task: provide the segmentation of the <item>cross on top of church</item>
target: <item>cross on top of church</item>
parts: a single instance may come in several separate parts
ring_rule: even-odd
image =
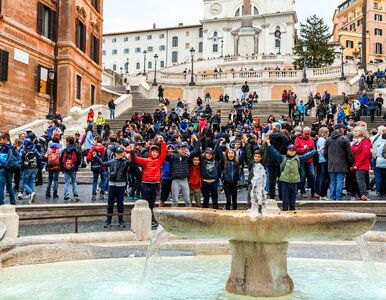
[[[249,0],[244,0],[243,11],[243,15],[246,16],[251,15],[251,1]]]

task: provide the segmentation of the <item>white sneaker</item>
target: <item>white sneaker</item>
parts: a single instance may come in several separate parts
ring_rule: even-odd
[[[30,199],[29,204],[35,203],[36,201],[36,193],[33,192],[30,196]]]

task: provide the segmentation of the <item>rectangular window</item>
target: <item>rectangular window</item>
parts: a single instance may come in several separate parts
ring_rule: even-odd
[[[147,52],[153,52],[153,48],[154,47],[151,46],[147,47]]]
[[[135,51],[136,53],[140,53],[141,52],[141,48],[136,48]]]
[[[380,36],[382,36],[382,29],[376,28],[375,29],[375,35]]]
[[[90,51],[90,57],[95,63],[99,64],[100,58],[99,60],[100,50],[100,43],[99,39],[92,34],[91,36]]]
[[[165,51],[166,48],[165,45],[161,45],[160,47],[159,45],[159,50],[161,51]]]
[[[202,53],[203,51],[203,42],[200,42],[199,45],[199,53]]]
[[[39,34],[44,36],[54,41],[56,40],[56,12],[39,2],[38,4],[37,11],[37,31]]]
[[[159,37],[159,39],[164,39],[165,37],[165,35],[164,34],[160,34]]]
[[[129,54],[129,48],[125,48],[124,50],[124,54]]]
[[[102,53],[103,56],[106,56],[106,50],[103,50]]]
[[[152,35],[148,35],[147,38],[147,40],[152,40]]]
[[[117,55],[118,54],[118,50],[114,49],[113,51],[112,49],[112,55]]]
[[[92,6],[98,11],[96,12],[100,12],[100,0],[92,0]]]
[[[189,31],[186,31],[186,37],[189,37],[190,33]]]
[[[174,51],[173,53],[172,51],[172,63],[177,63],[178,61],[178,52]]]
[[[112,38],[112,43],[116,43],[116,38]]]
[[[375,14],[375,21],[382,21],[382,15],[379,14]]]
[[[190,44],[188,43],[186,43],[185,48],[185,49],[189,49],[190,48]]]
[[[128,42],[128,37],[124,37],[123,41],[124,39],[124,42]]]
[[[105,39],[102,40],[103,44],[105,44]]]
[[[349,40],[346,40],[346,48],[352,48],[350,49],[354,48],[354,42]]]
[[[8,81],[8,72],[9,58],[9,54],[7,51],[1,50],[0,51],[0,81]]]
[[[76,21],[76,45],[81,51],[85,52],[86,48],[86,27],[78,18]]]
[[[362,25],[363,19],[359,19],[358,21],[357,19],[357,25],[358,27]]]
[[[376,48],[375,46],[376,50],[375,48],[376,52],[376,54],[382,54],[383,53],[382,48],[382,44],[380,43],[376,43]]]
[[[178,47],[178,37],[173,37],[172,40],[172,47]]]
[[[81,100],[81,96],[82,82],[82,77],[78,75],[76,77],[76,99],[77,99]]]
[[[50,88],[49,78],[48,73],[49,75],[49,69],[43,66],[39,65],[37,67],[37,91],[38,93],[49,94],[49,86]]]
[[[90,92],[90,102],[91,106],[95,104],[95,95],[96,89],[94,85],[92,84],[91,83]]]
[[[213,52],[216,53],[218,52],[218,44],[213,44]]]
[[[275,48],[280,48],[280,39],[275,39]]]
[[[140,41],[140,36],[136,36],[135,39],[135,41]]]
[[[355,24],[354,23],[350,25],[349,28],[350,31],[355,31]]]

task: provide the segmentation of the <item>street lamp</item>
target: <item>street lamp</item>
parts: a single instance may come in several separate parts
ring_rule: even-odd
[[[154,80],[152,86],[158,86],[156,77],[157,75],[157,66],[158,56],[156,53],[154,56],[155,71],[154,76]]]
[[[308,83],[307,75],[306,71],[307,65],[306,57],[307,49],[307,45],[305,44],[304,43],[302,47],[303,49],[304,57],[304,61],[303,76],[302,83]]]
[[[341,54],[341,74],[340,81],[345,81],[346,79],[344,72],[344,53],[345,47],[344,49],[343,44],[340,48]]]
[[[223,57],[223,52],[224,40],[221,40],[221,57]]]
[[[360,55],[359,60],[360,58],[359,64],[359,68],[361,69],[363,68],[362,63],[362,43],[361,40],[358,44]]]
[[[143,51],[144,59],[144,68],[143,75],[146,75],[146,57],[147,51],[145,50]]]
[[[47,116],[46,115],[46,119],[52,120],[55,118],[53,110],[54,90],[55,71],[56,70],[52,68],[48,70],[48,75],[50,82],[50,97],[49,108],[49,112]]]
[[[192,63],[191,72],[191,83],[190,81],[189,86],[194,86],[196,85],[194,81],[194,62],[195,50],[192,46],[190,50],[191,56],[191,65]]]

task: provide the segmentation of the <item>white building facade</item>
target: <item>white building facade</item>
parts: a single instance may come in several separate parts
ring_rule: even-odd
[[[103,34],[103,64],[105,68],[124,73],[137,74],[153,70],[155,65],[154,56],[158,55],[157,69],[160,69],[187,62],[191,59],[190,48],[195,48],[195,59],[228,56],[244,56],[262,54],[292,54],[296,35],[295,26],[297,19],[294,0],[204,0],[204,17],[198,25],[186,26],[181,24],[177,27],[165,28],[155,28],[148,30]]]

